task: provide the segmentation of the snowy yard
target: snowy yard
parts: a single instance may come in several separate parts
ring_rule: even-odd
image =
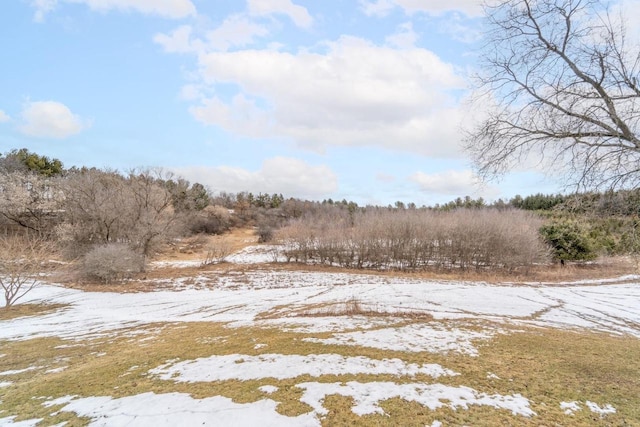
[[[95,426],[255,425],[276,426],[332,426],[338,398],[354,418],[377,416],[396,426],[393,402],[423,411],[428,426],[454,425],[461,420],[473,424],[489,414],[512,423],[538,425],[548,420],[589,423],[620,415],[620,403],[586,389],[543,400],[541,390],[520,386],[520,380],[503,365],[501,373],[479,369],[485,364],[500,369],[506,359],[490,359],[499,341],[549,334],[562,342],[575,335],[593,340],[619,340],[636,349],[640,333],[640,276],[625,276],[607,280],[561,283],[491,284],[475,282],[433,281],[378,275],[255,269],[202,271],[198,276],[166,279],[156,292],[124,293],[86,292],[44,282],[24,299],[26,304],[59,304],[55,310],[0,321],[0,368],[10,359],[12,369],[0,369],[0,425],[76,425],[81,418]],[[118,382],[91,385],[101,393],[88,395],[69,387],[86,376],[83,357],[99,361],[118,356]],[[28,344],[46,345],[52,356],[19,359],[16,354]],[[273,261],[269,253],[254,253],[236,254],[235,263],[244,264]],[[123,348],[154,353],[141,358],[146,366],[115,352]],[[26,394],[42,387],[29,384],[34,378],[60,385],[46,394]],[[342,315],[340,309],[354,300],[367,314]],[[182,335],[181,342],[192,342],[197,351],[170,344],[170,337]],[[18,406],[16,393],[24,394],[30,405]],[[637,411],[623,415],[630,422],[640,422]],[[132,377],[136,377],[135,390],[123,391]],[[74,347],[87,348],[86,352],[73,351]],[[76,368],[82,375],[75,380]]]

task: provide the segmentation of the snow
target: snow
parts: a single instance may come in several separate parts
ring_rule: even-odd
[[[25,369],[12,370],[0,372],[0,376],[15,375],[34,370],[36,370],[44,367],[40,366],[30,366],[32,367],[24,368]]]
[[[24,297],[24,302],[63,305],[60,309],[40,315],[0,321],[0,340],[25,340],[40,337],[57,337],[69,340],[116,336],[128,337],[143,345],[162,331],[163,325],[185,322],[218,322],[233,327],[273,328],[305,334],[302,340],[329,345],[354,346],[404,352],[423,352],[477,356],[497,333],[514,333],[514,327],[527,326],[597,331],[640,337],[640,276],[627,276],[606,280],[571,282],[560,284],[495,284],[393,277],[388,275],[311,272],[244,268],[240,271],[199,271],[197,276],[148,283],[150,288],[157,284],[159,291],[140,293],[86,292],[45,282]],[[170,361],[147,372],[155,377],[174,382],[202,382],[232,380],[290,379],[305,375],[315,377],[341,375],[387,375],[410,378],[411,383],[379,382],[292,382],[302,393],[302,400],[314,410],[294,418],[276,412],[277,401],[266,399],[240,405],[221,395],[200,400],[183,393],[147,394],[117,398],[108,396],[51,398],[45,405],[65,405],[60,410],[91,418],[93,426],[235,425],[316,426],[326,410],[323,405],[326,396],[335,394],[352,398],[354,414],[384,413],[379,403],[396,397],[434,409],[442,407],[461,409],[480,404],[526,417],[535,415],[526,396],[489,394],[468,387],[422,383],[422,376],[438,377],[458,375],[442,365],[409,363],[398,358],[380,359],[336,354],[282,355],[269,345],[269,354],[215,355],[187,361]],[[569,415],[584,408],[603,416],[617,411],[613,406],[586,402],[562,402],[560,407]],[[235,255],[232,262],[271,262],[275,248],[263,247],[259,250],[249,248]],[[340,307],[354,300],[361,306],[380,315],[322,315],[322,308]],[[36,366],[0,373],[0,377],[41,369],[51,374],[64,369],[60,360],[50,367]],[[0,425],[32,426],[41,420],[15,422],[13,417],[0,418]],[[264,385],[258,388],[266,396],[279,390],[275,385]],[[250,343],[256,352],[267,347],[257,339]],[[202,337],[213,347],[224,338]],[[415,314],[430,314],[434,319],[410,317]],[[12,383],[4,380],[0,387],[9,387]],[[487,378],[498,380],[495,374],[487,373]],[[317,379],[321,381],[335,381],[335,377]],[[57,348],[75,345],[72,341]]]
[[[245,248],[234,254],[227,257],[224,261],[237,264],[255,264],[277,262],[282,262],[287,260],[282,253],[284,248],[282,245],[253,245]]]
[[[351,411],[359,416],[376,413],[384,414],[383,410],[377,405],[382,401],[397,397],[412,402],[418,403],[433,410],[443,407],[449,407],[453,409],[461,408],[466,409],[471,405],[484,405],[509,411],[515,415],[521,415],[527,417],[534,416],[535,412],[530,409],[528,400],[518,394],[505,396],[497,394],[489,395],[464,386],[456,387],[439,384],[398,384],[390,382],[378,382],[362,383],[353,381],[345,383],[327,383],[309,382],[296,385],[304,390],[301,401],[311,406],[315,412],[321,415],[325,415],[329,412],[323,407],[322,402],[326,396],[336,394],[353,398],[354,404]]]
[[[605,414],[616,413],[616,409],[612,405],[608,404],[601,406],[595,403],[590,401],[586,401],[585,404],[591,412],[599,414],[602,418]],[[580,402],[576,401],[570,402],[560,402],[560,408],[564,409],[564,413],[568,415],[572,415],[576,412],[582,410],[582,407],[580,406]]]
[[[602,407],[595,403],[590,401],[585,402],[587,406],[592,412],[600,414],[601,416],[604,415],[611,413],[615,413],[617,411],[616,410],[612,405],[608,404],[602,406]]]
[[[398,384],[391,382],[363,382],[329,383],[307,382],[295,386],[303,390],[301,401],[313,408],[311,412],[293,417],[284,416],[276,412],[277,403],[269,398],[250,403],[239,404],[220,396],[198,399],[182,393],[156,394],[152,392],[117,399],[107,396],[80,398],[66,397],[42,403],[48,407],[64,404],[60,412],[73,412],[80,416],[91,418],[90,426],[141,426],[157,427],[178,425],[289,426],[320,426],[319,416],[328,414],[322,403],[326,396],[336,394],[353,398],[354,403],[352,410],[357,416],[376,413],[384,414],[378,403],[396,397],[420,404],[432,410],[443,407],[455,409],[464,409],[474,405],[482,405],[508,411],[515,415],[530,417],[536,414],[529,408],[529,401],[520,395],[505,395],[480,393],[468,387],[455,387],[439,384]],[[264,386],[260,389],[267,393],[277,391],[275,387]]]
[[[172,261],[153,261],[149,263],[152,269],[161,268],[180,268],[197,267],[201,266],[204,260],[174,260]]]
[[[0,418],[0,426],[23,427],[35,427],[43,419],[33,419],[16,422],[12,421],[17,417],[13,416],[9,417]]]
[[[437,364],[423,364],[407,363],[399,359],[389,359],[377,360],[361,356],[353,357],[346,357],[335,354],[288,355],[274,354],[264,354],[256,356],[234,354],[221,356],[213,356],[190,361],[170,362],[148,372],[164,380],[172,380],[178,382],[200,382],[221,381],[235,379],[243,381],[266,378],[284,379],[307,375],[314,377],[325,375],[367,374],[376,375],[415,376],[421,374],[437,378],[441,376],[454,376],[458,374]]]
[[[74,412],[79,416],[91,418],[91,427],[173,427],[178,425],[191,426],[216,426],[253,427],[257,425],[268,427],[320,426],[319,420],[311,413],[305,414],[295,417],[287,417],[276,412],[277,402],[267,399],[251,403],[238,404],[225,397],[217,396],[201,399],[195,399],[185,393],[175,393],[157,394],[151,392],[117,399],[108,396],[92,397],[75,399],[62,408],[62,412]]]
[[[275,386],[269,385],[265,385],[258,388],[261,391],[267,394],[271,394],[277,391],[278,391],[279,388]]]
[[[68,395],[56,399],[50,400],[48,400],[42,404],[43,406],[47,407],[51,407],[53,406],[66,404],[74,400],[77,396],[73,395]]]
[[[184,322],[197,321],[230,322],[237,326],[278,326],[318,332],[377,328],[383,325],[397,323],[398,318],[385,313],[429,313],[437,320],[464,320],[564,328],[579,328],[640,337],[640,286],[634,282],[587,286],[583,285],[549,286],[493,285],[483,283],[421,280],[359,274],[255,270],[235,273],[212,272],[188,279],[198,282],[202,288],[194,289],[182,287],[178,278],[175,287],[149,293],[124,293],[86,292],[48,284],[40,285],[25,297],[24,302],[65,304],[69,306],[45,315],[3,321],[0,338],[13,340],[52,336],[71,338],[108,335],[120,330],[158,322]],[[344,303],[356,299],[360,305],[382,313],[380,317],[351,317],[347,316],[297,317],[312,307]],[[446,331],[436,327],[423,338],[436,341],[428,343],[432,348],[453,351]],[[471,350],[462,344],[469,342],[461,335],[459,352],[467,353]],[[255,317],[268,311],[271,319],[257,321]],[[414,339],[420,339],[419,331],[407,329]],[[495,327],[485,333],[491,336]]]
[[[330,338],[321,339],[313,338],[305,338],[304,341],[317,342],[325,344],[360,346],[389,350],[417,352],[426,351],[436,353],[444,353],[453,352],[477,357],[478,351],[471,341],[478,340],[488,340],[494,335],[490,331],[478,332],[456,328],[446,328],[442,326],[423,324],[413,324],[404,327],[379,329],[368,331],[359,331],[335,334]]]

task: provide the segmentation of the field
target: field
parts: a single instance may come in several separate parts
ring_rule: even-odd
[[[125,284],[106,286],[45,281],[14,308],[0,311],[0,425],[174,426],[178,425],[289,426],[545,426],[640,426],[640,279],[631,267],[575,267],[535,273],[526,278],[453,275],[447,276],[365,272],[274,263],[278,258],[278,247],[236,241],[228,262],[201,267],[202,253],[175,253],[154,263],[145,276]]]

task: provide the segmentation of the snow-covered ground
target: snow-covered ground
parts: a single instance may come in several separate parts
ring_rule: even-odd
[[[640,337],[640,285],[626,277],[623,283],[611,281],[601,284],[567,284],[560,286],[522,285],[493,285],[484,283],[414,280],[359,274],[271,271],[261,270],[230,274],[209,272],[197,277],[174,280],[175,288],[148,293],[128,293],[86,292],[51,284],[43,284],[24,297],[23,302],[66,304],[65,308],[46,315],[4,321],[0,333],[0,339],[16,340],[47,336],[75,338],[116,333],[120,329],[160,322],[187,322],[196,321],[229,322],[231,326],[276,326],[300,332],[336,332],[330,342],[353,341],[358,345],[387,348],[392,342],[395,350],[418,351],[428,350],[473,353],[469,343],[475,339],[490,338],[497,330],[493,326],[482,332],[472,332],[438,323],[421,325],[380,332],[380,327],[398,320],[394,314],[400,317],[411,313],[430,314],[437,320],[479,321],[502,324],[584,329]],[[384,314],[381,318],[372,317],[308,316],[317,307],[344,304],[357,299],[359,305]],[[269,319],[258,320],[259,315],[269,313]],[[376,334],[367,334],[366,329],[377,328]],[[357,328],[359,333],[345,334]],[[187,281],[198,285],[183,285]]]
[[[357,346],[409,352],[453,353],[478,356],[477,343],[490,340],[497,334],[525,326],[598,331],[613,334],[625,334],[640,338],[640,276],[628,276],[608,280],[555,284],[532,283],[523,285],[405,279],[379,275],[278,271],[261,268],[239,272],[208,271],[197,276],[164,281],[156,292],[142,293],[86,292],[44,282],[24,298],[23,302],[65,304],[64,308],[47,314],[0,321],[0,340],[25,340],[37,337],[59,337],[70,340],[138,333],[132,327],[165,322],[226,322],[230,328],[244,326],[277,328],[306,334],[305,340],[327,344]],[[107,396],[83,397],[69,396],[63,400],[47,401],[44,405],[64,405],[59,409],[91,418],[96,426],[141,425],[160,426],[186,422],[190,425],[230,425],[317,426],[326,411],[323,405],[324,396],[337,394],[352,397],[354,414],[382,413],[379,402],[397,397],[434,409],[439,407],[466,408],[471,405],[488,405],[526,418],[535,415],[526,396],[489,394],[466,387],[455,387],[436,383],[350,382],[343,383],[301,382],[295,386],[302,390],[302,400],[314,410],[297,417],[287,417],[276,412],[277,402],[270,397],[279,389],[275,386],[262,386],[263,399],[253,403],[238,404],[223,396],[198,399],[179,393],[154,394],[148,393],[117,399]],[[407,363],[399,359],[376,360],[364,357],[345,357],[337,354],[285,355],[274,353],[278,349],[267,349],[264,355],[254,356],[239,354],[210,357],[187,361],[170,361],[149,371],[148,375],[177,382],[204,382],[231,379],[241,380],[353,374],[390,375],[400,377],[428,376],[434,379],[458,374],[440,365]],[[318,307],[338,307],[353,300],[370,312],[380,312],[382,316],[321,316]],[[601,414],[612,413],[616,410],[605,402],[557,402],[568,415],[586,409]],[[260,250],[248,249],[236,255],[236,262],[269,262],[273,260],[273,247]],[[406,322],[408,314],[433,315],[434,321]],[[35,425],[38,420],[12,424],[12,417],[0,418],[0,425]],[[154,334],[147,327],[140,334]],[[8,387],[11,383],[3,380],[0,387]]]

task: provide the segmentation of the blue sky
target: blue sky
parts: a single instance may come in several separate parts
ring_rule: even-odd
[[[496,183],[478,185],[470,169],[470,160],[461,148],[461,125],[472,117],[465,101],[481,38],[482,12],[477,0],[257,0],[239,1],[171,0],[10,0],[3,2],[0,23],[0,152],[21,147],[62,160],[66,166],[94,166],[125,170],[135,167],[163,167],[217,191],[277,192],[289,196],[321,200],[326,198],[354,200],[360,204],[392,204],[397,201],[431,205],[467,195],[488,199],[557,191],[561,184],[533,171],[521,170]]]

